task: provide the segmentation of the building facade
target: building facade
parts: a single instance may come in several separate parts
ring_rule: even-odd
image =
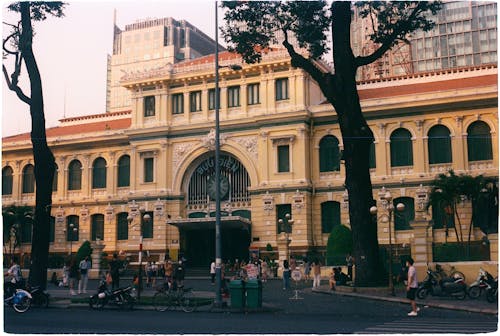
[[[436,24],[434,28],[427,32],[417,31],[408,38],[410,44],[400,44],[388,52],[375,62],[361,68],[358,72],[358,79],[363,80],[412,74],[419,72],[425,72],[497,63],[497,6],[496,2],[480,1],[443,1],[443,7],[432,19]],[[355,13],[353,17],[352,32],[353,51],[358,55],[366,55],[372,53],[378,46],[371,42],[369,36],[373,32],[372,21],[368,18],[361,18],[354,7]]]
[[[126,25],[124,30],[117,27],[115,18],[113,40],[113,54],[108,56],[107,77],[106,112],[116,112],[130,109],[130,92],[121,86],[120,81],[125,74],[139,71],[150,70],[167,65],[213,53],[215,48],[215,41],[185,20],[178,21],[172,18],[150,19],[141,20],[135,23]]]
[[[214,115],[215,111],[214,60],[211,55],[156,69],[128,74],[120,83],[131,93],[131,110],[127,111],[64,119],[60,126],[47,130],[49,144],[56,158],[57,171],[53,195],[51,253],[67,254],[71,245],[75,252],[83,241],[102,241],[105,253],[121,252],[135,259],[142,231],[144,249],[154,259],[177,258],[181,253],[194,265],[208,265],[215,253],[214,213]],[[220,88],[222,247],[223,259],[247,259],[249,249],[268,253],[270,247],[283,260],[288,253],[302,255],[311,250],[324,251],[332,227],[341,224],[349,225],[348,194],[344,188],[345,170],[341,160],[342,140],[336,115],[331,105],[326,103],[316,84],[304,71],[292,67],[285,50],[268,52],[260,64],[246,65],[237,55],[226,52],[220,54],[220,65],[242,64],[242,70],[232,70],[227,67],[220,69]],[[388,217],[381,216],[378,222],[378,238],[381,245],[388,245],[390,232],[394,243],[409,248],[415,244],[414,220],[420,194],[438,174],[450,170],[473,175],[498,176],[498,90],[496,65],[359,82],[359,93],[364,114],[375,136],[371,162],[371,174],[374,198],[379,202],[381,189],[392,191],[394,202],[406,204],[405,214],[389,226]],[[33,163],[29,133],[3,139],[2,155],[3,205],[34,205]],[[431,221],[434,213],[424,211],[425,229],[431,242],[456,241],[439,220]],[[289,247],[286,243],[280,222],[289,214],[293,220]],[[459,213],[465,231],[471,215],[470,202],[464,201]],[[479,242],[484,234],[475,227],[472,239]],[[26,240],[19,252],[29,255],[30,247]]]

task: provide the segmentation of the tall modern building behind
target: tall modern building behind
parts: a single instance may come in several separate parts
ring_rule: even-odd
[[[176,21],[174,18],[145,19],[132,24],[126,25],[124,30],[117,27],[115,18],[114,23],[113,46],[113,54],[108,56],[106,107],[106,112],[115,112],[130,109],[130,92],[121,86],[120,80],[126,73],[147,71],[157,68],[161,68],[168,65],[210,54],[214,52],[215,41],[185,20]],[[221,46],[219,50],[225,50]]]
[[[447,69],[497,63],[497,4],[493,2],[459,1],[448,1],[443,3],[443,7],[432,19],[437,23],[432,30],[427,32],[420,31],[409,37],[410,45],[398,45],[377,61],[360,69],[358,76],[358,80],[365,80],[393,76],[412,74],[418,72],[429,72]],[[369,40],[372,24],[368,18],[362,19],[356,12],[352,28],[352,38],[354,53],[360,55],[367,55],[374,51],[378,46]]]

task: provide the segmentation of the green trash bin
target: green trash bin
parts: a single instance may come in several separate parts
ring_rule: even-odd
[[[232,280],[229,284],[230,295],[231,299],[231,307],[234,308],[241,308],[245,307],[245,289],[244,282],[241,280]]]
[[[246,303],[248,308],[258,308],[262,307],[262,282],[259,280],[248,280],[246,283],[245,287],[247,295],[247,301]]]

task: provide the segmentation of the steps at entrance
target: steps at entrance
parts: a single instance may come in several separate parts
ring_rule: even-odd
[[[186,271],[186,278],[197,279],[210,279],[209,268],[210,267],[196,267],[192,266],[194,267],[188,267]]]

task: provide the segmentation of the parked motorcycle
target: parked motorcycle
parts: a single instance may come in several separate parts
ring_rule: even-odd
[[[495,278],[493,282],[490,287],[486,289],[486,298],[488,302],[493,303],[497,302],[498,300],[498,278]]]
[[[30,293],[23,289],[15,289],[15,293],[8,293],[4,291],[4,303],[10,306],[12,306],[15,311],[19,313],[23,313],[27,311],[31,306],[32,297]]]
[[[486,271],[481,268],[480,268],[478,276],[475,282],[470,285],[468,289],[468,294],[470,298],[475,299],[477,298],[493,284],[494,280],[493,276]]]
[[[430,294],[433,296],[452,296],[458,299],[465,299],[467,292],[467,286],[463,278],[458,277],[456,278],[447,278],[439,280],[439,275],[434,272],[430,269],[428,269],[426,278],[419,286],[417,290],[416,296],[420,299],[424,299]]]
[[[45,308],[48,307],[50,294],[46,290],[42,290],[40,286],[31,286],[23,281],[16,283],[6,282],[4,286],[5,297],[9,297],[15,294],[17,289],[21,289],[29,292],[32,298],[31,303],[32,305]]]
[[[115,305],[121,308],[125,308],[132,309],[136,301],[136,290],[131,286],[126,287],[113,290],[109,290],[105,281],[101,280],[98,289],[97,293],[93,295],[89,299],[89,306],[93,309],[100,309],[107,304],[111,305]]]

